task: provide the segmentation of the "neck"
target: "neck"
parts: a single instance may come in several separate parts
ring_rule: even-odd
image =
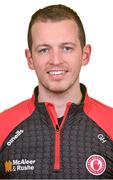
[[[38,101],[41,102],[49,102],[53,104],[54,104],[57,115],[57,117],[62,117],[64,114],[66,107],[66,106],[68,102],[72,102],[76,104],[80,104],[82,98],[82,94],[80,88],[80,84],[78,83],[79,84],[71,88],[71,91],[70,89],[62,93],[55,93],[43,88],[39,85],[39,94]]]

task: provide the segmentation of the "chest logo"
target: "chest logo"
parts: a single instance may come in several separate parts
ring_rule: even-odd
[[[23,132],[24,134],[24,130],[20,129],[21,130],[17,130],[13,137],[7,142],[7,146],[11,146],[13,142],[17,139],[18,139],[19,135],[20,137]]]
[[[12,160],[6,160],[4,163],[4,168],[6,173],[17,171],[33,171],[34,169],[34,167],[36,160],[31,160],[25,159],[17,160],[18,159],[14,160],[10,161]]]
[[[9,160],[5,162],[5,172],[7,173],[12,171],[12,162]]]
[[[86,163],[86,167],[88,171],[92,174],[96,176],[103,174],[106,168],[106,162],[104,158],[102,156],[98,155],[92,155],[87,159]]]

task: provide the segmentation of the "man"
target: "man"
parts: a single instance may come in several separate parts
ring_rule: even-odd
[[[88,96],[86,88],[83,84],[80,84],[79,78],[81,67],[89,63],[91,51],[91,46],[86,44],[84,28],[78,15],[71,8],[61,5],[53,5],[41,9],[34,13],[29,24],[28,35],[28,43],[29,49],[26,49],[25,52],[29,68],[35,70],[38,78],[39,84],[35,89],[32,98],[20,103],[17,105],[5,111],[0,114],[0,174],[1,178],[12,178],[20,179],[24,178],[41,179],[107,179],[113,178],[113,109],[99,102]]]

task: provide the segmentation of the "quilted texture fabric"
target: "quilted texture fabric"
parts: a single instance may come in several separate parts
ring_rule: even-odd
[[[2,146],[0,156],[0,177],[5,179],[113,179],[113,142],[109,137],[91,118],[87,116],[83,110],[84,103],[82,103],[79,105],[72,104],[70,108],[63,127],[60,134],[61,145],[60,152],[60,170],[55,172],[54,167],[54,156],[55,134],[55,130],[53,126],[47,110],[44,103],[37,103],[36,108],[29,118],[26,119],[13,129],[13,130],[5,140]],[[86,162],[89,157],[96,154],[96,155],[100,155],[105,159],[106,163],[106,167],[104,172],[99,175],[95,175],[90,172],[86,167]],[[101,135],[104,137],[104,141],[101,140],[103,139],[98,136]],[[97,168],[98,166],[101,164],[97,164]]]

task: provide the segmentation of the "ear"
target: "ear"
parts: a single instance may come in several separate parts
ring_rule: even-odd
[[[29,49],[25,49],[25,54],[28,64],[29,68],[33,70],[34,70],[34,66],[31,52]]]
[[[91,45],[87,44],[89,45],[84,46],[83,51],[82,64],[83,65],[87,65],[89,63],[91,52]]]

